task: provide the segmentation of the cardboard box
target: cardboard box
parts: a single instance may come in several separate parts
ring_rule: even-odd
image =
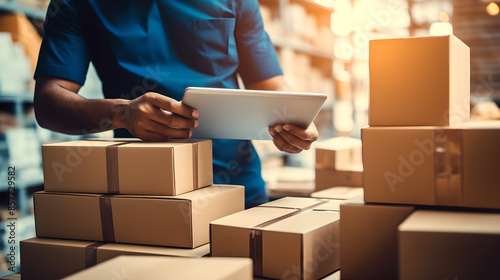
[[[381,205],[364,204],[362,197],[346,201],[340,205],[340,212],[341,216],[340,223],[340,263],[342,274],[342,279],[349,280],[359,279],[368,280],[378,280],[382,279],[387,280],[398,280],[398,241],[397,237],[399,224],[405,220],[415,209],[413,206]],[[425,270],[424,266],[419,268]],[[430,278],[419,278],[422,279],[432,279]]]
[[[58,239],[36,238],[20,241],[20,254],[22,266],[21,271],[24,280],[45,280],[60,279],[87,268],[121,255],[166,256],[191,257],[196,258],[204,256],[210,253],[210,247],[208,244],[192,249],[185,249],[139,245],[135,245],[86,241],[81,241]]]
[[[383,203],[395,203],[469,207],[500,208],[500,174],[498,167],[500,163],[500,122],[496,121],[466,123],[452,127],[371,127],[362,129],[364,172],[364,193],[366,202]]]
[[[117,274],[122,279],[147,280],[159,279],[206,280],[231,280],[235,279],[248,280],[252,280],[252,263],[251,259],[235,258],[182,258],[151,256],[121,256],[65,278],[65,280],[110,279],[117,279]]]
[[[110,139],[106,140],[85,140],[42,145],[42,149],[45,190],[57,192],[108,193],[151,195],[177,195],[213,184],[212,163],[212,149],[211,140],[178,140],[167,142],[144,142],[137,139],[121,140]]]
[[[211,223],[211,248],[212,256],[219,257],[251,257],[254,262],[254,275],[282,279],[316,279],[326,276],[339,268],[338,236],[339,232],[339,200],[323,200],[308,198],[298,198],[288,197],[277,200],[222,218]]]
[[[361,140],[347,137],[336,137],[316,144],[316,167],[327,168],[332,168],[338,170],[351,170],[351,166],[358,166],[362,164],[362,147]]]
[[[342,200],[346,200],[354,198],[363,195],[363,188],[359,187],[349,187],[339,186],[337,187],[329,188],[324,190],[318,191],[311,194],[311,197],[318,198],[335,199]]]
[[[100,241],[192,248],[209,243],[209,222],[244,209],[244,186],[214,185],[177,196],[151,196],[109,195],[38,192],[34,194],[36,235],[40,237]]]
[[[470,49],[454,35],[448,36],[388,39],[370,40],[369,50],[370,93],[369,116],[369,126],[415,126],[424,125],[445,126],[468,121],[470,116]]]
[[[419,210],[415,212],[404,221],[399,227],[399,254],[400,280],[419,279],[492,279],[500,279],[500,213],[458,212]]]
[[[351,166],[350,169],[352,170],[338,170],[333,168],[325,167],[327,168],[319,167],[315,167],[315,190],[318,191],[338,186],[363,187],[363,165],[358,165],[356,166]]]

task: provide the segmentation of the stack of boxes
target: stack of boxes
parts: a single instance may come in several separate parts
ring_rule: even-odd
[[[212,146],[210,140],[179,140],[163,143],[143,142],[137,139],[119,140],[94,139],[44,145],[42,149],[45,191],[34,193],[34,207],[37,238],[21,242],[22,279],[58,279],[116,256],[127,254],[200,257],[209,253],[209,222],[244,209],[244,187],[231,185],[212,185]]]
[[[214,257],[252,257],[254,267],[253,271],[254,275],[278,279],[319,279],[339,269],[339,206],[342,200],[328,200],[309,198],[286,197],[213,221],[210,226],[211,234],[211,252]]]
[[[469,48],[458,39],[452,36],[375,40],[370,42],[370,127],[362,128],[364,175],[364,200],[341,205],[341,270],[343,279],[500,279],[500,212],[500,185],[499,161],[500,157],[500,122],[478,123],[469,122],[470,78]]]
[[[360,189],[363,185],[362,145],[359,139],[344,137],[338,137],[321,142],[316,145],[316,162],[315,173],[316,191],[324,190],[330,188],[340,186],[359,187]]]

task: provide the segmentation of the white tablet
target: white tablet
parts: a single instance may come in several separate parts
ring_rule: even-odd
[[[191,107],[196,108],[199,112],[198,127],[193,129],[193,138],[237,139],[256,140],[273,140],[267,129],[276,124],[293,124],[305,128],[309,126],[317,115],[327,98],[325,94],[249,90],[204,88],[190,87],[185,90],[182,103]]]

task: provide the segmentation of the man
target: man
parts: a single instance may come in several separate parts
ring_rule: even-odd
[[[189,86],[205,87],[238,88],[236,74],[239,73],[247,88],[263,90],[287,90],[273,46],[264,30],[257,0],[143,0],[101,1],[53,0],[49,7],[45,24],[45,31],[36,71],[35,107],[36,117],[41,126],[55,131],[72,134],[80,134],[115,129],[115,137],[136,137],[151,141],[165,141],[171,138],[188,138],[192,134],[190,129],[197,126],[198,111],[180,103],[184,89]],[[246,206],[251,207],[267,201],[259,159],[250,141],[213,140],[214,183],[239,184],[245,186]],[[309,148],[319,135],[313,123],[308,129],[301,129],[290,124],[278,125],[269,129],[276,147],[282,151],[296,153]],[[103,84],[103,90],[106,100],[88,100],[77,94],[85,79],[90,60],[92,61]]]

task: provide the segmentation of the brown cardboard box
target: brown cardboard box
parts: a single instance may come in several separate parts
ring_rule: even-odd
[[[85,140],[42,145],[45,190],[59,192],[104,193],[136,194],[143,195],[178,195],[213,183],[212,166],[212,149],[211,140],[185,140],[165,142],[143,142],[138,139],[122,140],[107,139],[109,140]]]
[[[331,168],[338,170],[351,170],[351,166],[357,166],[362,164],[362,151],[361,140],[347,137],[336,137],[316,144],[316,167]]]
[[[310,197],[318,198],[337,199],[342,200],[346,200],[354,198],[363,195],[363,188],[361,187],[350,187],[338,186],[336,187],[330,188],[312,193]]]
[[[65,278],[65,280],[111,279],[127,279],[142,280],[171,279],[194,280],[231,280],[235,279],[242,280],[252,280],[252,261],[247,258],[182,258],[151,256],[121,256]]]
[[[364,172],[364,189],[365,201],[377,203],[396,203],[430,205],[474,207],[500,208],[500,173],[498,168],[500,164],[500,122],[496,121],[489,122],[474,122],[466,123],[452,127],[370,127],[362,129]]]
[[[287,197],[216,220],[211,223],[211,248],[212,256],[219,257],[252,257],[254,261],[254,275],[282,279],[316,279],[326,276],[339,268],[338,244],[339,224],[339,200],[321,200],[309,198],[299,198]],[[324,204],[318,206],[319,202]]]
[[[73,239],[99,241],[193,248],[209,242],[209,222],[244,209],[244,186],[214,185],[177,196],[151,196],[109,195],[38,192],[34,194],[36,232],[38,237]]]
[[[397,228],[402,221],[414,211],[414,206],[381,205],[364,204],[362,197],[357,198],[347,201],[340,205],[340,257],[341,263],[342,279],[351,280],[385,280],[398,279],[398,251]]]
[[[500,279],[500,213],[475,213],[439,211],[420,210],[413,213],[399,226],[399,254],[400,280],[421,279],[446,279],[473,280],[478,279],[487,280]]]
[[[369,126],[411,126],[426,125],[445,126],[468,121],[470,114],[470,49],[454,35],[448,36],[370,40],[369,47],[370,95],[369,114]]]
[[[358,165],[356,166],[351,166],[349,170],[338,170],[333,168],[325,167],[327,168],[319,167],[315,167],[315,190],[318,191],[338,186],[363,187],[363,165]]]
[[[65,277],[89,267],[121,255],[134,255],[194,257],[201,257],[210,253],[210,247],[208,244],[192,249],[181,249],[177,248],[113,243],[107,243],[87,241],[81,241],[58,239],[36,238],[20,241],[20,254],[22,266],[22,275],[23,280],[47,280],[58,279]]]

